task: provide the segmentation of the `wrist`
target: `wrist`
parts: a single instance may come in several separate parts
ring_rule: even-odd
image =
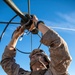
[[[36,25],[36,27],[37,29],[40,23],[45,24],[43,21],[38,21]]]
[[[14,38],[13,37],[8,45],[8,47],[12,50],[15,48],[17,43],[18,39]]]

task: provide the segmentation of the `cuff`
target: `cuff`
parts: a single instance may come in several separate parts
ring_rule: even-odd
[[[36,28],[38,28],[38,26],[40,23],[45,24],[43,21],[38,21],[36,25]]]

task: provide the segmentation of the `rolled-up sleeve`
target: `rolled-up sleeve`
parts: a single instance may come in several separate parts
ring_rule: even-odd
[[[41,40],[41,44],[42,43],[47,46],[50,46],[49,52],[50,50],[50,54],[51,64],[50,62],[51,67],[50,68],[52,67],[58,75],[61,74],[62,74],[66,73],[69,65],[72,59],[69,52],[68,47],[66,43],[63,39],[63,38],[58,35],[59,34],[55,32],[55,31],[51,29],[47,31],[43,36]]]
[[[2,67],[7,74],[10,75],[18,75],[18,73],[20,66],[19,65],[15,63],[15,59],[14,58],[16,54],[16,50],[15,49],[13,50],[9,50],[7,46],[6,46],[5,50],[2,56],[2,60],[1,63]]]

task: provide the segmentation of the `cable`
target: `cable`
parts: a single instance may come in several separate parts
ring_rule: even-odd
[[[15,22],[10,22],[10,24],[19,24],[21,23]],[[7,24],[9,22],[0,22],[2,24]]]
[[[7,24],[2,33],[0,37],[0,42],[7,28],[13,19],[19,15],[15,15],[15,16],[11,18],[9,22]]]
[[[31,52],[24,52],[20,50],[17,48],[16,49],[16,50],[23,54],[30,54]],[[31,34],[31,50],[32,52],[32,32]],[[40,46],[39,44],[38,49],[41,47],[42,43],[40,43]],[[41,37],[38,33],[37,35],[41,38]],[[30,34],[30,32],[28,33],[27,31],[28,34],[26,35]]]
[[[24,52],[16,48],[16,50],[20,52],[21,53],[26,54],[30,54],[32,52]]]
[[[31,52],[32,50],[32,32],[31,34]]]
[[[0,41],[2,39],[3,35],[5,32],[7,28],[13,19],[19,15],[15,15],[13,18],[12,17],[8,23],[7,21],[7,24],[2,33],[0,37]],[[28,13],[30,16],[30,0],[28,0]],[[25,54],[30,54],[30,52],[26,52],[20,51],[20,50],[16,48],[16,50],[17,50],[22,53]],[[31,34],[31,52],[32,50],[32,32]],[[41,42],[39,46],[38,48],[40,48],[41,44]],[[39,34],[37,35],[41,38]],[[26,23],[27,24],[29,21]]]

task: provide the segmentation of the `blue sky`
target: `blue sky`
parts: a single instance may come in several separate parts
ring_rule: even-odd
[[[75,64],[75,45],[74,47],[75,43],[75,0],[30,0],[30,14],[35,14],[37,16],[39,20],[43,20],[47,26],[53,29],[58,32],[60,36],[62,36],[67,43],[69,48],[69,51],[72,57],[72,61],[69,67],[68,71],[70,75],[74,75],[75,66],[74,62]],[[0,21],[6,21],[6,22],[10,20],[12,17],[16,15],[14,11],[5,3],[4,2],[3,0],[0,0]],[[16,28],[16,27],[20,25],[10,24],[5,33],[0,43],[0,59],[1,61],[2,54],[4,51],[5,46],[10,42],[11,38],[11,36],[13,32]],[[21,42],[19,39],[17,46],[16,47],[22,51],[29,52],[31,52],[31,34],[27,35],[23,35],[25,36],[23,38]],[[21,67],[27,70],[30,70],[29,61],[30,63],[29,57],[30,56],[25,54],[19,53],[18,50],[15,58],[17,63],[20,64]],[[28,12],[27,1],[28,0],[13,0],[13,1],[22,12]],[[33,35],[32,33],[32,49],[36,48],[38,47],[40,43],[39,44],[40,39],[38,35]],[[6,25],[7,24],[0,24],[0,36],[3,30]],[[44,49],[45,52],[49,55],[48,49],[49,48],[43,45],[41,45],[41,48]],[[7,75],[3,70],[0,65],[0,75]],[[20,17],[17,17],[12,21],[16,22],[20,22]]]

